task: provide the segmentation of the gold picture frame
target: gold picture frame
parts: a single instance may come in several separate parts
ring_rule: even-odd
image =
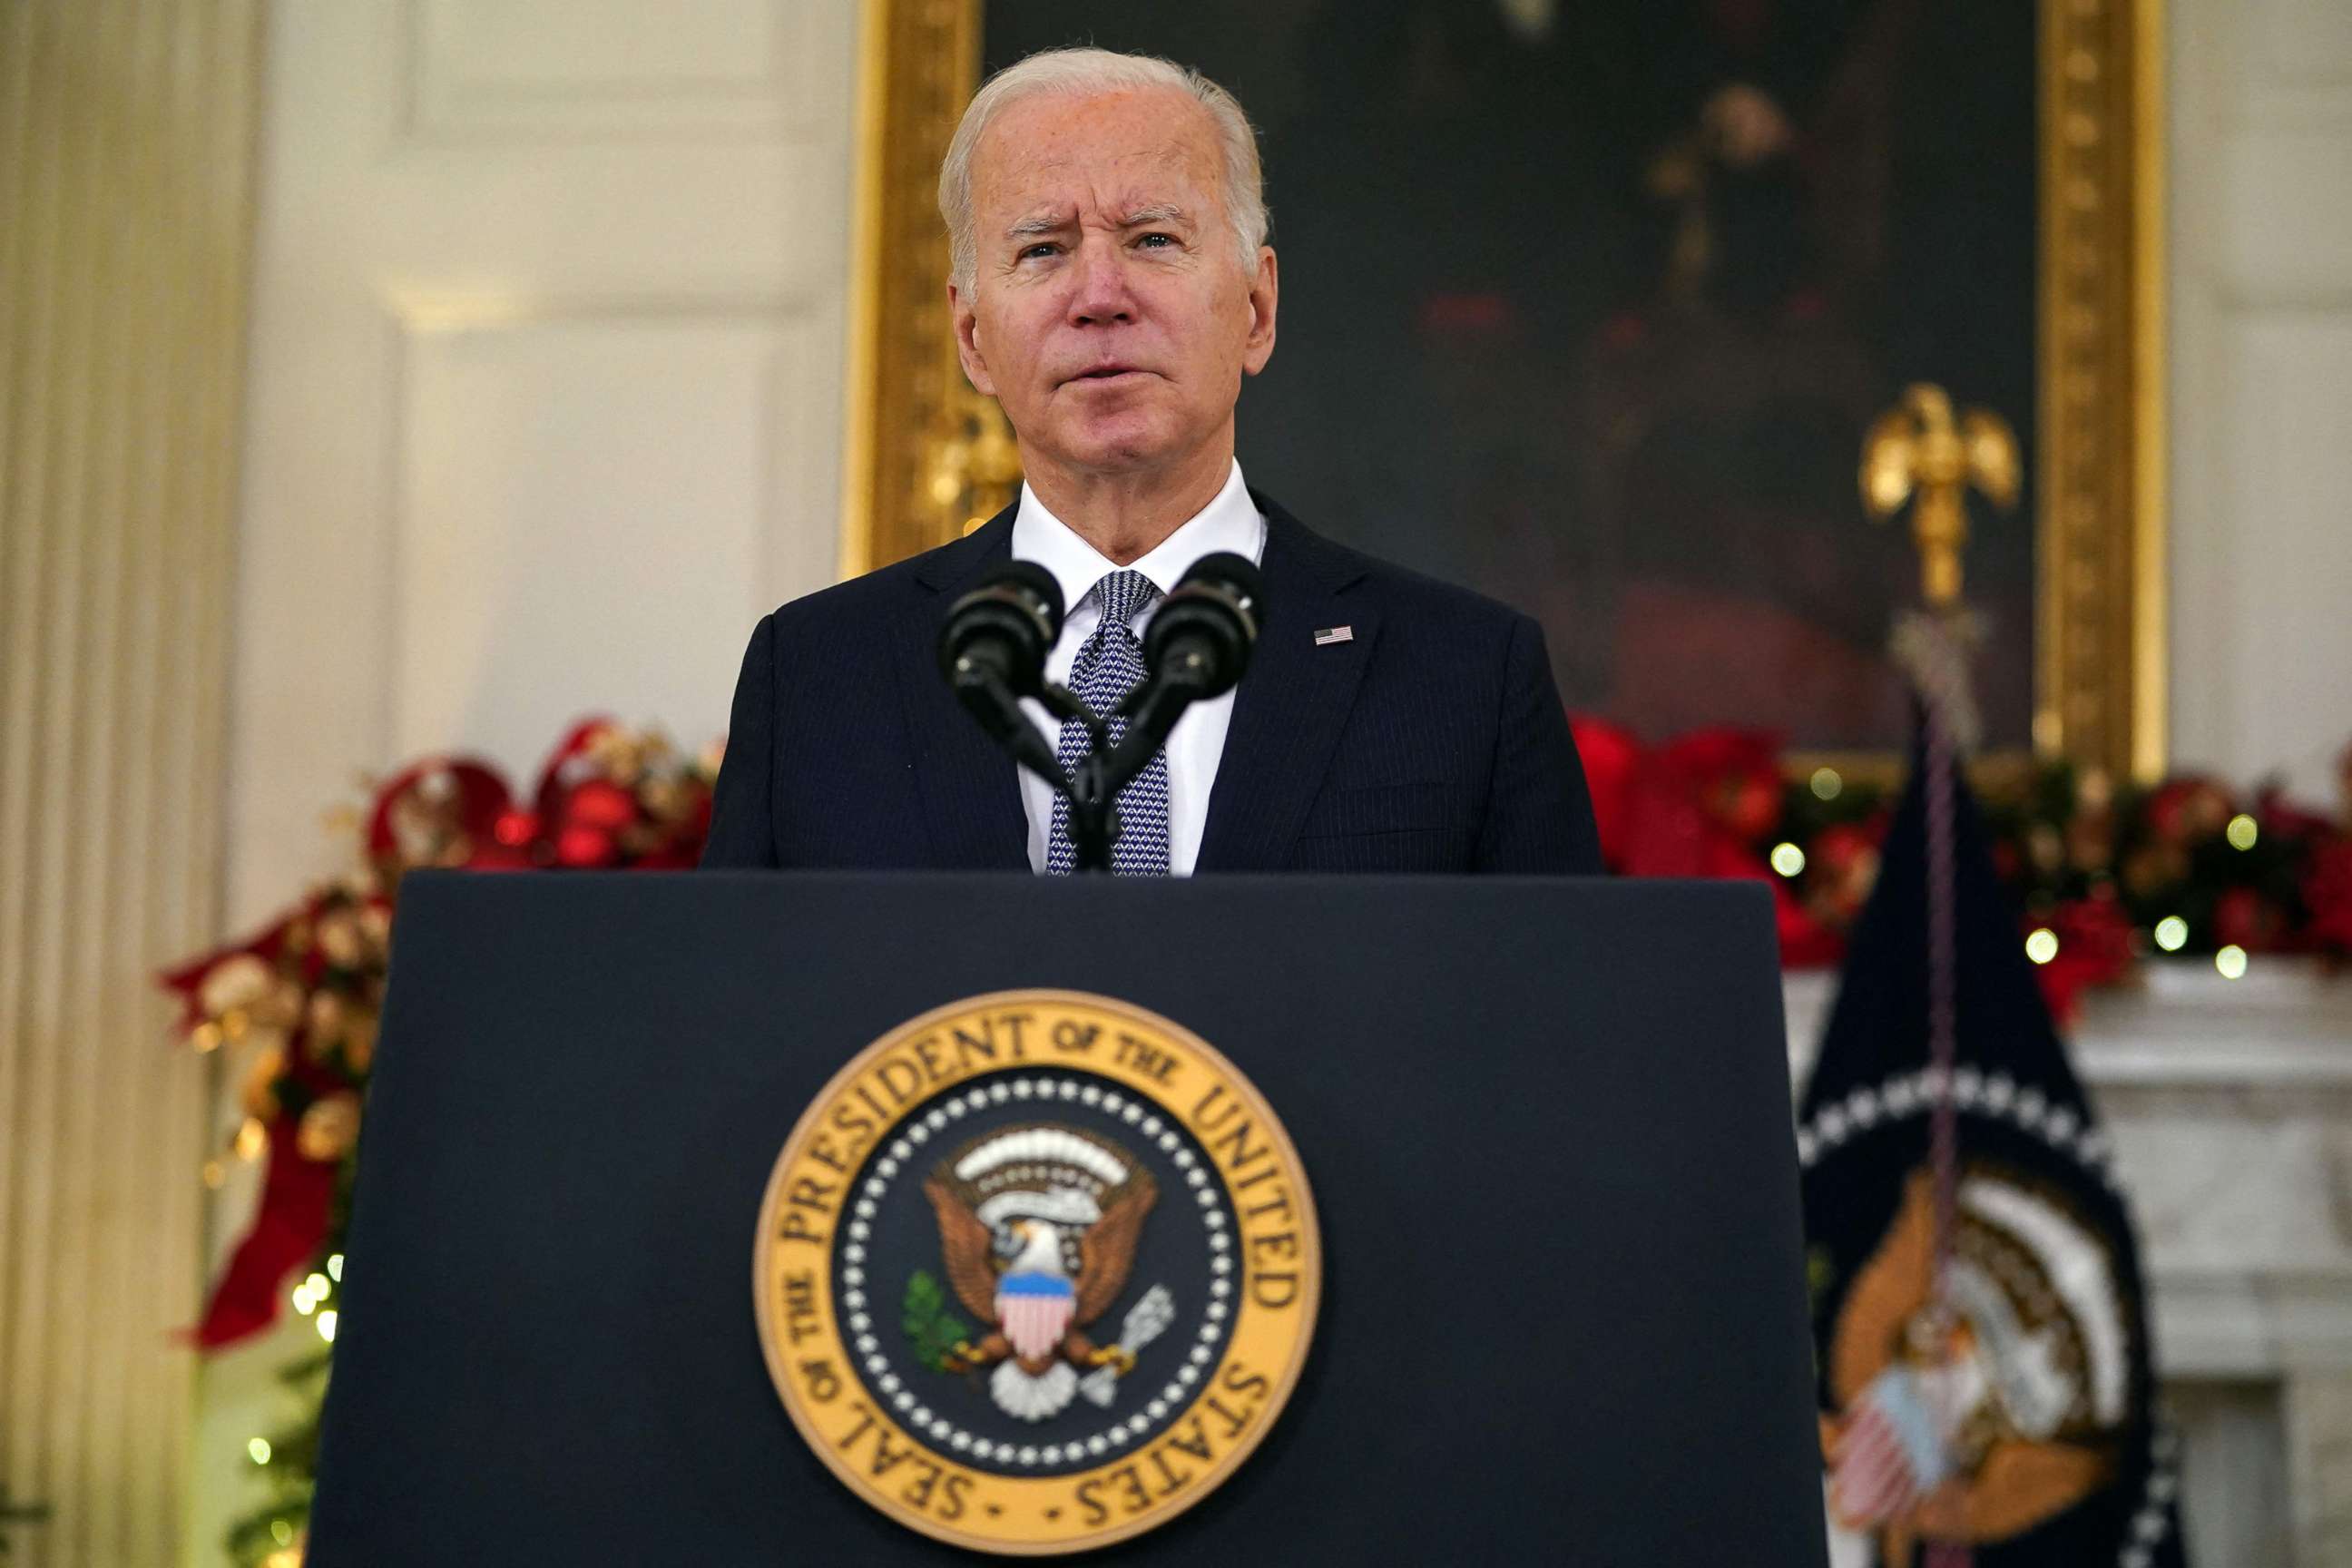
[[[2039,0],[2040,182],[2037,497],[2035,750],[2142,780],[2160,775],[2167,759],[2162,33],[2159,0]],[[971,391],[956,363],[946,306],[947,247],[935,206],[937,167],[977,79],[983,0],[865,0],[862,7],[848,428],[841,568],[847,576],[949,541],[1005,503],[1018,484],[1017,454],[992,403]],[[1809,756],[1805,769],[1829,762],[1861,773],[1892,773],[1891,756]]]

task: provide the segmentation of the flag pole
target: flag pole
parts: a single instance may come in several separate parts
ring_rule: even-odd
[[[1934,1194],[1934,1331],[1937,1353],[1947,1353],[1956,1331],[1951,1293],[1958,1159],[1957,1113],[1953,1085],[1957,1054],[1957,968],[1954,867],[1953,741],[1937,693],[1923,690],[1924,756],[1929,772],[1927,797],[1928,1035],[1935,1095],[1930,1134]],[[1927,1568],[1970,1568],[1973,1555],[1966,1542],[1934,1542],[1929,1548]],[[1948,1429],[1954,1412],[1944,1412]],[[1953,662],[1958,664],[1958,647],[1954,645]]]
[[[1910,676],[1921,704],[1925,778],[1927,1023],[1932,1103],[1930,1119],[1933,1248],[1927,1353],[1939,1359],[1951,1355],[1958,1318],[1952,1297],[1959,1156],[1955,1085],[1958,1050],[1958,974],[1954,775],[1960,756],[1974,746],[1979,731],[1967,665],[1979,624],[1964,605],[1961,551],[1968,536],[1965,494],[1972,485],[2005,509],[2014,504],[2021,485],[2017,443],[2006,422],[1984,409],[1957,415],[1944,388],[1925,383],[1907,387],[1899,405],[1875,421],[1865,440],[1858,480],[1865,507],[1874,518],[1887,519],[1910,503],[1914,542],[1920,555],[1923,611],[1899,616],[1893,638],[1894,655]],[[1927,1568],[1969,1568],[1973,1552],[1965,1542],[1929,1541]],[[1948,1431],[1957,1413],[1945,1411],[1943,1427]]]

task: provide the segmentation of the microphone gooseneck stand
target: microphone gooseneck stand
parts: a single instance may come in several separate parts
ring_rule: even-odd
[[[1059,633],[1063,611],[1058,585],[1043,570],[1019,561],[998,570],[951,607],[940,638],[941,670],[962,705],[1016,762],[1067,801],[1075,871],[1108,874],[1118,832],[1118,793],[1159,752],[1183,711],[1193,702],[1220,695],[1237,683],[1255,640],[1262,593],[1255,565],[1243,557],[1223,552],[1197,562],[1157,611],[1144,638],[1148,676],[1111,714],[1099,714],[1065,685],[1042,679],[1045,654]],[[1056,720],[1082,723],[1089,738],[1089,753],[1069,773],[1020,706],[1023,696],[1035,696]],[[1109,721],[1122,715],[1129,721],[1125,733],[1113,742]]]
[[[1141,765],[1139,762],[1120,777],[1110,776],[1106,756],[1112,750],[1107,716],[1098,714],[1063,684],[1047,682],[1041,687],[1040,697],[1051,715],[1066,722],[1075,720],[1085,725],[1089,740],[1089,750],[1074,774],[1066,773],[1054,752],[1046,752],[1048,768],[1024,763],[1069,802],[1074,872],[1108,874],[1118,826],[1116,805],[1117,792]]]
[[[950,677],[961,691],[968,678],[982,688],[976,695],[999,714],[1009,710],[1016,723],[989,726],[1018,763],[1067,800],[1075,871],[1108,872],[1119,828],[1116,797],[1162,746],[1182,711],[1204,693],[1194,671],[1201,661],[1192,655],[1174,679],[1150,679],[1112,715],[1099,714],[1061,683],[1041,682],[1035,694],[1056,721],[1081,722],[1089,736],[1089,751],[1071,773],[1026,720],[1003,675],[984,668]],[[1130,721],[1123,736],[1114,744],[1109,732],[1110,718],[1125,714]]]

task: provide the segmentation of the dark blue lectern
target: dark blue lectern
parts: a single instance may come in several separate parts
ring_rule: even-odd
[[[844,1064],[919,1014],[985,994],[1052,987],[1148,1010],[1222,1052],[1287,1131],[1320,1224],[1319,1317],[1290,1397],[1228,1479],[1161,1523],[1088,1554],[1116,1563],[1574,1563],[1816,1568],[1824,1553],[1809,1331],[1774,931],[1763,889],[1719,884],[1217,878],[1181,880],[739,874],[509,877],[421,872],[405,884],[356,1198],[310,1558],[315,1568],[426,1563],[942,1563],[981,1560],[869,1507],[788,1415],[753,1307],[753,1255],[781,1148],[829,1092],[856,1113]],[[1187,1186],[1206,1137],[1129,1116],[1129,1142],[1172,1152],[1150,1183],[1073,1131],[1012,1135],[985,1083],[909,1109],[937,1137],[903,1161],[848,1136],[825,1144],[842,1176],[804,1189],[826,1232],[769,1228],[828,1247],[835,1298],[803,1304],[876,1349],[823,1367],[817,1391],[966,1441],[923,1487],[887,1442],[852,1456],[934,1511],[965,1506],[956,1466],[978,1449],[1053,1478],[1100,1456],[1051,1434],[1083,1415],[1124,1442],[1125,1378],[1174,1366],[1197,1319],[1213,1378],[1218,1320],[1174,1250],[1216,1205]],[[971,1311],[973,1279],[1090,1278],[1122,1205],[1150,1202],[1160,1231],[1120,1240],[1135,1288],[1176,1279],[1177,1328],[1130,1300],[1050,1352],[1020,1304],[992,1350]],[[852,1219],[887,1160],[929,1266],[885,1269],[887,1218]],[[1011,1193],[1007,1149],[1080,1172],[1050,1194]],[[1034,1097],[1076,1115],[1081,1089],[1040,1068]],[[1052,1395],[1052,1420],[1017,1404]]]

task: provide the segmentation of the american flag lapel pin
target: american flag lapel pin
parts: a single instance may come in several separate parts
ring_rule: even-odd
[[[1343,625],[1338,626],[1316,629],[1313,636],[1314,645],[1319,647],[1353,641],[1352,625]]]

